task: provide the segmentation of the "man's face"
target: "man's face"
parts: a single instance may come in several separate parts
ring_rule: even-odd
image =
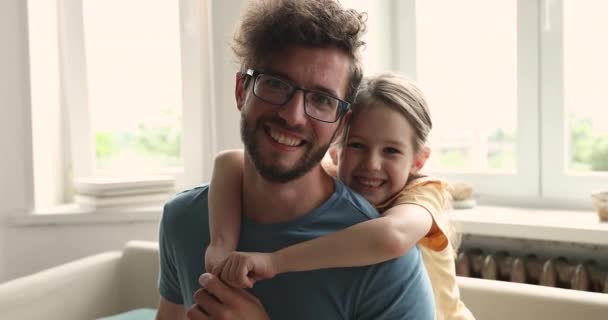
[[[259,173],[265,178],[271,181],[284,183],[301,177],[321,161],[342,122],[324,123],[308,117],[305,113],[303,91],[297,91],[290,101],[281,106],[272,105],[257,98],[252,93],[253,81],[249,81],[247,88],[243,88],[243,83],[237,80],[236,96],[237,106],[241,112],[241,135],[247,152]],[[345,100],[350,74],[351,59],[337,48],[323,48],[289,47],[273,55],[265,66],[257,71],[273,74],[306,89],[322,92]]]

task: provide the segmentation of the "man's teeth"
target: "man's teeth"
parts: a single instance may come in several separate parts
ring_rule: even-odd
[[[272,138],[277,142],[281,144],[293,147],[297,146],[301,144],[302,140],[293,138],[282,134],[272,130],[269,130],[269,133]]]
[[[358,177],[360,178],[357,179],[359,183],[364,185],[368,187],[376,187],[381,185],[382,184],[382,180],[380,179],[370,179]]]

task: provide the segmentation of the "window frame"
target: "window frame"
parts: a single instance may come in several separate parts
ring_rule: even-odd
[[[150,174],[168,174],[175,178],[175,190],[188,189],[209,180],[213,160],[207,155],[216,153],[216,137],[215,112],[212,107],[200,107],[213,105],[211,87],[214,72],[210,69],[212,56],[207,49],[212,41],[210,5],[206,2],[191,0],[180,0],[178,4],[180,37],[182,80],[182,111],[184,115],[182,122],[182,148],[183,170],[170,170]],[[59,169],[64,171],[64,177],[70,177],[35,189],[37,194],[53,194],[54,201],[46,197],[34,204],[37,211],[63,205],[64,200],[69,200],[73,179],[81,177],[87,177],[95,175],[95,142],[90,121],[90,112],[88,107],[86,58],[84,45],[83,0],[57,0],[57,43],[59,55],[58,68],[59,72],[60,108],[63,118],[62,128],[64,135],[62,141],[52,141],[63,155],[64,163]],[[51,165],[41,165],[38,171],[50,169]],[[42,161],[36,161],[40,156],[34,155],[34,163]]]
[[[590,209],[589,193],[606,186],[608,175],[569,174],[565,171],[567,163],[565,139],[567,132],[564,122],[562,51],[562,0],[517,0],[517,51],[518,67],[517,112],[518,130],[517,155],[518,170],[515,174],[432,172],[451,181],[465,181],[472,184],[482,204],[558,208]],[[233,81],[238,67],[230,61],[230,49],[226,46],[229,34],[238,18],[232,10],[245,1],[234,3],[180,0],[180,43],[182,50],[183,115],[183,149],[184,173],[177,176],[176,189],[184,189],[208,181],[213,163],[213,156],[219,150],[241,147],[238,125],[238,111],[234,107],[232,87],[227,85]],[[82,27],[82,0],[59,0],[59,38],[61,43],[70,38],[82,39],[69,45],[61,44],[60,61],[63,74],[61,78],[61,108],[70,108],[68,137],[70,142],[61,146],[66,162],[62,166],[67,170],[72,166],[74,177],[92,172],[93,158],[93,137],[84,144],[80,142],[90,130],[90,124],[76,119],[88,119],[87,108],[74,108],[86,104],[86,81],[86,70],[78,66],[85,66]],[[395,70],[416,78],[416,21],[415,12],[416,0],[390,0],[385,3],[390,9],[388,35],[380,44],[384,54],[392,60],[383,62]],[[64,192],[66,185],[54,187],[53,192]]]
[[[538,102],[538,40],[537,33],[529,31],[537,29],[538,6],[534,1],[518,0],[517,17],[517,69],[517,114],[518,127],[517,134],[517,159],[518,167],[515,173],[504,173],[463,171],[459,172],[436,170],[431,173],[440,176],[450,181],[463,181],[472,185],[477,194],[486,199],[493,199],[489,202],[511,201],[515,199],[519,202],[526,201],[538,193],[539,189],[538,165],[539,151],[536,147],[539,140],[539,134],[536,124],[539,117]],[[406,30],[404,37],[397,40],[396,47],[400,56],[406,58],[398,62],[396,69],[416,79],[416,22],[415,10],[416,0],[396,1],[397,10],[393,12],[410,12],[402,20],[396,19],[398,30]]]
[[[563,51],[562,16],[563,0],[517,0],[517,169],[515,173],[456,172],[436,170],[431,173],[442,177],[450,181],[463,181],[472,185],[480,202],[484,204],[546,208],[591,209],[590,192],[605,188],[608,178],[608,174],[601,173],[587,174],[569,174],[567,170],[566,136],[568,132],[565,122],[563,95]],[[395,69],[416,79],[416,0],[394,1],[393,18],[396,38],[393,47],[400,59],[395,63]]]
[[[545,198],[552,201],[571,203],[577,206],[589,206],[591,201],[590,193],[608,187],[608,172],[587,174],[583,173],[570,173],[568,167],[569,161],[566,143],[569,132],[569,128],[565,115],[564,91],[563,44],[563,0],[542,0],[541,56],[541,79],[543,79],[541,90],[541,123],[545,124],[542,128],[542,173],[543,181],[541,194]]]

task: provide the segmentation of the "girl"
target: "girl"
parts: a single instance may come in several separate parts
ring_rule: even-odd
[[[243,151],[226,151],[216,158],[209,196],[211,241],[206,253],[205,261],[207,270],[222,277],[229,284],[238,287],[252,287],[256,280],[271,278],[280,273],[340,267],[351,267],[375,264],[401,256],[418,243],[433,289],[437,310],[437,319],[475,319],[462,302],[456,282],[455,268],[456,236],[445,216],[450,199],[446,189],[448,184],[438,179],[419,174],[430,154],[430,149],[425,145],[427,136],[432,126],[427,104],[421,92],[412,81],[394,74],[383,74],[376,77],[364,80],[352,109],[352,116],[344,133],[330,153],[333,164],[324,162],[324,167],[328,173],[339,177],[344,183],[367,199],[383,215],[377,218],[328,235],[304,242],[270,253],[236,252],[240,224]]]

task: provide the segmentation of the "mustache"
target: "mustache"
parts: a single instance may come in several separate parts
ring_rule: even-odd
[[[263,124],[272,124],[283,129],[290,131],[295,132],[299,134],[305,135],[306,131],[304,127],[305,126],[300,125],[292,126],[288,124],[286,120],[275,114],[270,117],[262,121]]]

